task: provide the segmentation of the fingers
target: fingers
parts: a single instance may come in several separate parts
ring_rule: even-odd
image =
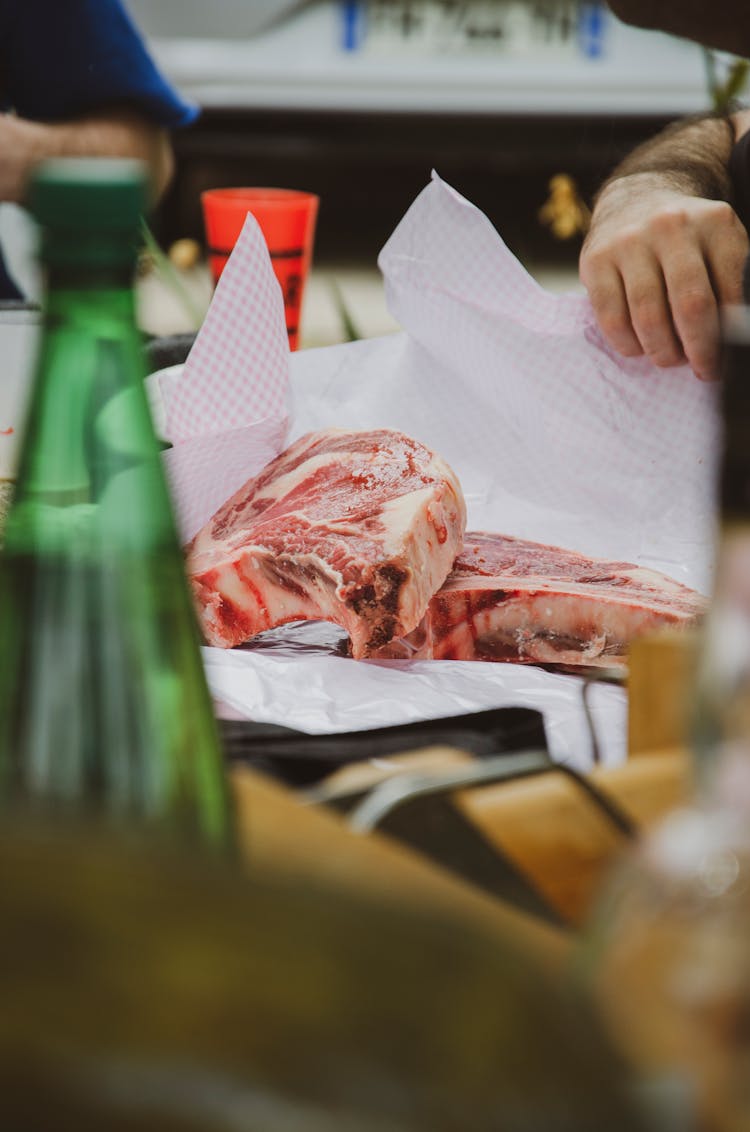
[[[605,223],[593,226],[581,255],[580,272],[603,333],[612,346],[626,357],[644,354],[659,367],[689,363],[698,377],[708,381],[718,377],[720,305],[741,301],[742,270],[748,253],[748,234],[728,203],[686,197],[684,203],[656,209],[645,218],[641,215],[636,223],[624,223],[610,214]]]
[[[704,241],[704,250],[712,281],[714,291],[720,303],[729,304],[742,302],[742,275],[750,247],[747,231],[730,205],[725,205],[719,223],[715,223],[709,235]]]
[[[668,367],[684,364],[685,356],[673,322],[667,286],[661,262],[648,246],[635,244],[630,250],[623,265],[623,281],[632,325],[643,352],[658,367]]]
[[[598,322],[608,342],[623,356],[637,356],[645,354],[658,366],[680,365],[685,360],[681,344],[674,328],[662,266],[648,244],[634,233],[625,230],[615,247],[601,248],[581,257],[580,274],[587,289]]]
[[[625,356],[642,356],[643,349],[632,325],[624,284],[619,271],[612,262],[604,259],[600,262],[596,257],[589,261],[582,255],[580,270],[581,278],[587,288],[596,318],[607,340],[620,353]]]
[[[718,304],[705,259],[697,247],[691,246],[665,256],[664,273],[671,316],[685,358],[698,378],[704,380],[718,379],[720,322]]]
[[[716,380],[719,376],[720,306],[742,300],[742,272],[748,252],[748,238],[745,229],[730,206],[721,202],[702,202],[707,206],[702,217],[702,223],[696,231],[676,231],[663,246],[663,266],[672,318],[688,362],[698,377],[704,380]]]

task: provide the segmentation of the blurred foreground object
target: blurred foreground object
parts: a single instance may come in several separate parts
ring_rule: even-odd
[[[43,231],[41,256],[48,273],[43,329],[13,505],[8,517],[0,569],[0,790],[4,804],[22,803],[51,810],[102,809],[119,820],[153,823],[212,844],[224,844],[229,836],[229,819],[219,743],[199,651],[197,632],[162,466],[145,393],[141,338],[135,324],[132,282],[145,188],[143,170],[137,162],[96,160],[51,162],[41,167],[32,189],[30,206]]]
[[[632,1132],[645,1126],[631,1110],[621,1069],[583,1002],[548,979],[527,955],[458,916],[423,911],[394,896],[372,897],[307,877],[303,882],[257,866],[246,877],[209,859],[148,851],[81,828],[74,838],[5,827],[0,845],[0,995],[0,1082],[4,1127],[32,1132],[131,1132],[498,1132]]]
[[[3,534],[7,512],[10,506],[12,491],[12,484],[10,480],[6,480],[0,479],[0,547],[2,546],[3,538]]]
[[[628,676],[628,753],[630,757],[645,753],[668,750],[685,752],[690,739],[686,705],[693,690],[700,637],[700,630],[694,628],[681,631],[665,629],[644,636],[633,642],[629,653]]]
[[[702,636],[692,708],[692,737],[698,789],[694,805],[673,813],[642,846],[641,851],[616,877],[602,906],[592,934],[595,981],[604,1013],[621,1045],[639,1067],[658,1078],[680,1082],[697,1127],[708,1132],[739,1132],[750,1127],[750,965],[747,958],[750,928],[750,309],[730,308],[725,324],[723,379],[724,451],[720,485],[721,525],[715,594]]]

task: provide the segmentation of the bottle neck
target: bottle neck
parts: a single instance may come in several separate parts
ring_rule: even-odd
[[[105,376],[111,385],[113,378],[112,367],[106,365],[106,357],[115,351],[131,353],[140,349],[141,339],[137,328],[132,265],[115,264],[77,267],[52,265],[48,269],[43,310],[44,334],[42,351],[53,358],[45,358],[45,371],[48,384],[76,382],[72,365],[77,343],[80,360],[79,379],[84,379],[84,369],[91,383],[100,384]],[[134,376],[141,377],[140,365],[118,366],[119,383]],[[63,348],[66,355],[66,365],[55,364]]]
[[[113,453],[132,462],[151,450],[153,436],[142,386],[143,376],[142,341],[137,327],[130,269],[122,265],[87,265],[77,268],[54,266],[49,272],[44,305],[44,319],[25,439],[20,453],[18,494],[33,493],[56,505],[93,501],[100,493],[114,468]],[[135,400],[132,406],[114,399],[130,391]]]
[[[55,263],[48,263],[45,270],[46,292],[48,301],[58,295],[79,292],[89,292],[98,290],[115,291],[128,291],[132,289],[135,264],[131,261],[123,263],[84,265],[71,265]]]
[[[73,266],[52,264],[47,267],[45,294],[43,309],[46,333],[54,332],[55,328],[70,322],[83,323],[79,331],[91,333],[101,318],[104,324],[97,327],[100,332],[107,323],[120,323],[120,334],[127,323],[135,327],[135,302],[133,286],[133,264],[114,264]]]

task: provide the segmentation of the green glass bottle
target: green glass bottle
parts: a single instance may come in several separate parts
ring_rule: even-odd
[[[137,162],[95,159],[50,161],[41,166],[32,184],[29,205],[42,231],[41,256],[47,278],[42,337],[0,567],[0,798],[5,806],[20,803],[45,813],[85,810],[181,833],[220,847],[231,841],[231,822],[218,736],[201,661],[197,629],[144,383],[142,345],[136,323],[132,280],[147,182]]]

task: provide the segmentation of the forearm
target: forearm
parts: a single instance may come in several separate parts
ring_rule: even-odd
[[[705,199],[730,201],[731,197],[731,184],[728,171],[729,156],[735,140],[735,124],[733,119],[713,115],[676,122],[635,149],[618,165],[599,191],[597,201],[603,196],[609,187],[624,178],[640,177],[646,186],[659,185],[666,189]]]
[[[659,366],[671,366],[686,359],[700,377],[715,377],[718,371],[719,306],[740,300],[743,264],[748,252],[748,236],[733,207],[729,160],[735,140],[750,124],[746,110],[725,119],[713,115],[678,123],[632,152],[616,169],[597,195],[588,234],[581,253],[580,272],[604,335],[617,351],[628,356],[647,355]]]
[[[36,164],[47,158],[100,156],[127,157],[143,161],[148,168],[154,200],[162,193],[169,181],[173,168],[171,147],[166,132],[129,111],[117,110],[92,115],[60,123],[39,123],[7,115],[0,116],[0,199],[18,201],[24,198],[29,178]]]
[[[678,121],[629,153],[598,190],[594,203],[589,244],[594,241],[599,229],[626,217],[627,213],[643,207],[654,217],[662,206],[666,208],[679,204],[681,197],[734,204],[729,165],[731,150],[737,140],[750,129],[750,110],[742,109],[727,117],[709,115]]]

